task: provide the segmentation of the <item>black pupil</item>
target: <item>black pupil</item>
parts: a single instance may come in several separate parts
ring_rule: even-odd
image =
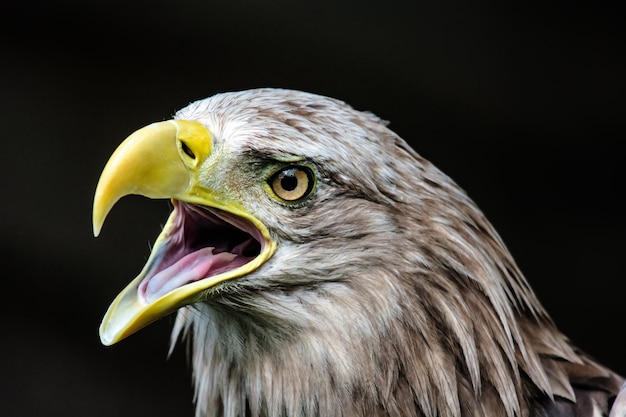
[[[281,186],[284,190],[289,191],[293,191],[297,186],[298,181],[293,170],[285,171],[281,179]]]

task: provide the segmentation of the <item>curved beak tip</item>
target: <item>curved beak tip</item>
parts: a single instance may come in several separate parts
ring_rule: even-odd
[[[102,207],[97,197],[96,198],[93,205],[92,214],[92,228],[94,237],[98,237],[101,231],[104,222],[106,217],[109,210],[103,211]]]
[[[151,198],[169,198],[185,194],[195,174],[185,161],[185,151],[180,149],[183,141],[186,149],[199,159],[206,158],[211,152],[211,136],[208,130],[198,122],[182,120],[170,120],[170,121],[154,123],[138,130],[123,141],[111,156],[102,172],[96,188],[93,206],[93,235],[98,236],[106,217],[113,206],[120,198],[130,194],[136,194]]]

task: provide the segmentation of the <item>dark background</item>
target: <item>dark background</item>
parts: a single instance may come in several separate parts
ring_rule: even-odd
[[[235,1],[148,1],[18,3],[0,6],[0,114],[1,150],[0,259],[2,263],[0,318],[0,416],[193,416],[190,376],[182,346],[166,360],[171,316],[112,347],[101,346],[96,330],[110,301],[140,269],[148,256],[148,245],[156,236],[169,211],[167,203],[129,197],[119,202],[97,240],[91,235],[91,205],[97,178],[110,153],[131,132],[149,123],[169,118],[178,107],[219,92],[266,86],[296,88],[339,98],[362,110],[369,110],[390,121],[391,127],[466,189],[496,226],[556,323],[581,347],[621,373],[626,373],[622,342],[625,233],[623,153],[625,126],[626,63],[624,21],[621,12],[601,2],[535,1],[506,6],[496,1]]]

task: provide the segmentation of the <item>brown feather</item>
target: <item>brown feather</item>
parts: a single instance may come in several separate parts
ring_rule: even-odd
[[[181,335],[190,339],[198,416],[482,416],[487,417],[592,416],[607,415],[611,401],[624,380],[583,354],[556,328],[493,227],[467,195],[451,179],[421,157],[376,116],[358,111],[339,101],[296,91],[265,89],[218,95],[195,103],[180,111],[175,117],[201,121],[214,133],[216,150],[224,155],[222,171],[231,177],[225,182],[255,177],[264,161],[300,156],[317,168],[318,186],[315,195],[300,207],[285,207],[262,200],[254,209],[280,243],[274,257],[254,273],[223,285],[208,294],[206,300],[179,311],[172,339],[174,344]]]

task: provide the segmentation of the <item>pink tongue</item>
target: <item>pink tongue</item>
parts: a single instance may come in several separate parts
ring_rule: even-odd
[[[145,297],[148,302],[152,302],[174,289],[189,283],[197,281],[208,276],[209,271],[214,271],[223,267],[230,263],[237,255],[227,252],[223,252],[213,255],[214,248],[207,247],[188,254],[167,268],[150,278],[145,289]]]

